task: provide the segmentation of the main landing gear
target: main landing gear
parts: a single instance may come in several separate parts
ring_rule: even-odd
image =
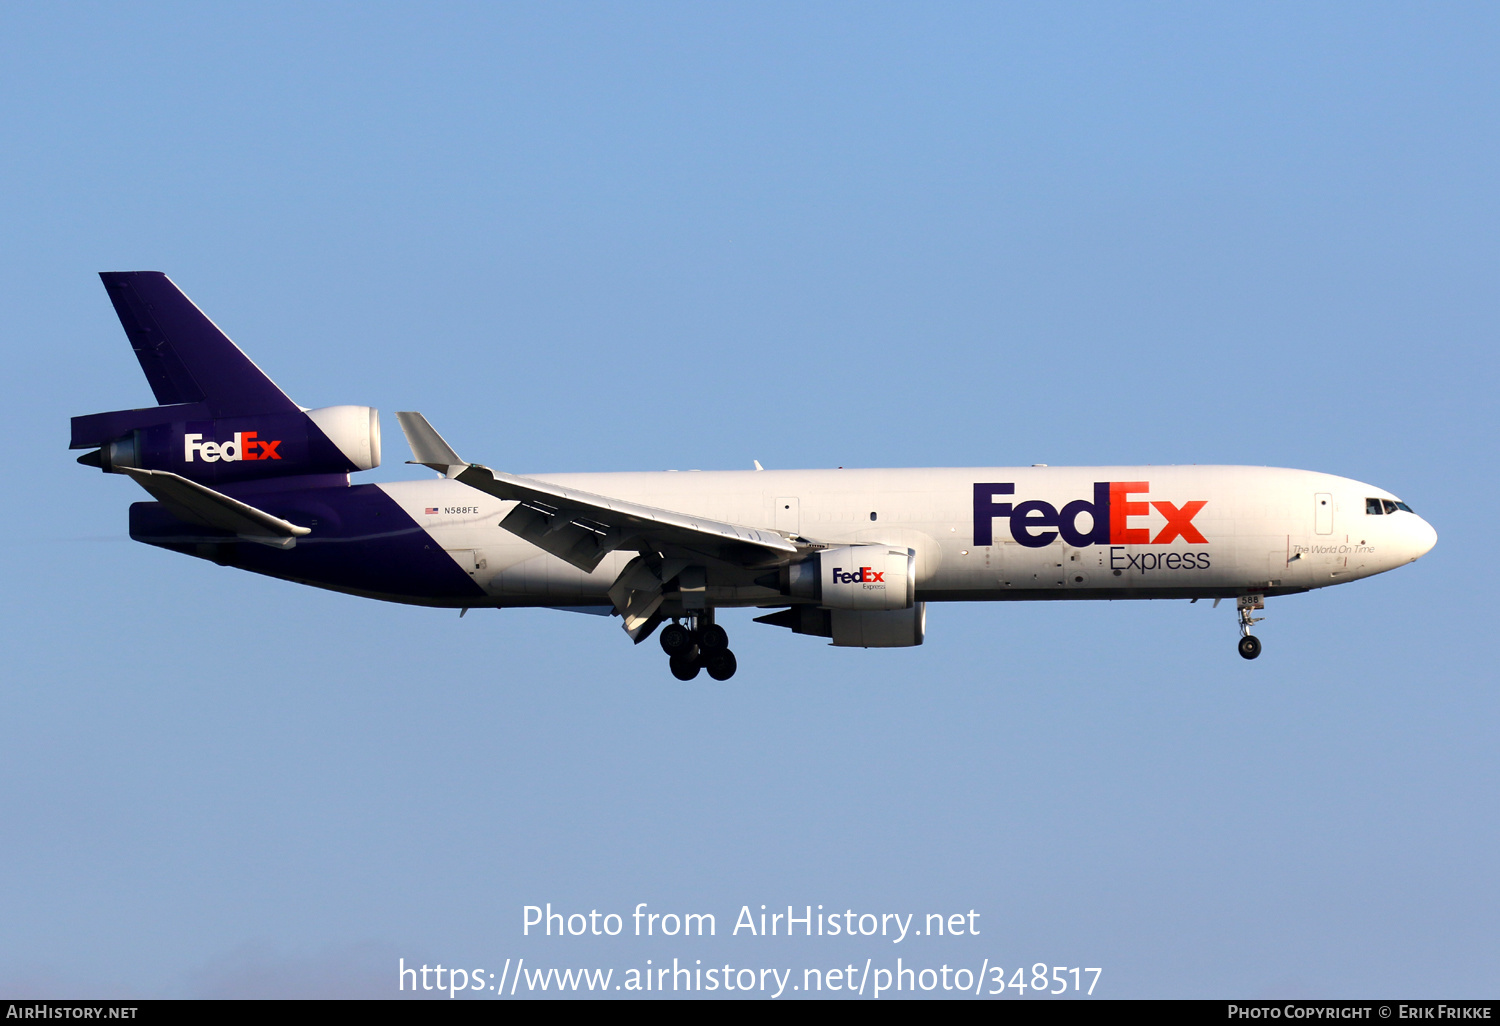
[[[685,681],[694,679],[702,668],[716,681],[728,681],[737,670],[737,659],[728,647],[727,631],[712,622],[711,613],[690,616],[686,625],[677,620],[661,629],[660,644],[669,657],[669,669],[677,679]]]
[[[1240,656],[1250,661],[1258,657],[1262,649],[1261,641],[1251,633],[1252,626],[1265,618],[1253,616],[1254,611],[1264,609],[1263,594],[1250,594],[1238,598],[1237,603],[1240,625],[1241,637],[1237,646]]]

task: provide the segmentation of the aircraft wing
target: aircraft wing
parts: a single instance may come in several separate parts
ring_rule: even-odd
[[[496,471],[462,461],[420,413],[400,412],[396,414],[416,457],[413,461],[500,499],[517,501],[518,505],[501,522],[502,527],[586,572],[592,572],[608,553],[619,549],[648,550],[666,555],[685,554],[701,555],[734,565],[752,568],[777,566],[800,552],[797,546],[776,532],[666,510],[563,487],[552,483]]]
[[[233,532],[243,539],[283,549],[294,548],[297,538],[309,534],[311,529],[297,525],[172,472],[125,467],[120,468],[167,508],[177,518],[186,522]]]

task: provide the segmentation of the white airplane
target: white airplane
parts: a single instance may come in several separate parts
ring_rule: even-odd
[[[1370,485],[1323,473],[1266,467],[1180,466],[789,470],[513,475],[462,459],[419,413],[397,413],[417,462],[443,475],[435,480],[351,485],[348,474],[380,465],[380,419],[369,407],[299,408],[164,276],[157,272],[114,272],[101,275],[160,406],[73,418],[72,447],[93,449],[78,462],[132,477],[158,501],[132,504],[129,529],[136,540],[284,579],[383,600],[455,608],[539,606],[617,616],[636,644],[656,631],[676,678],[731,678],[738,665],[715,610],[740,606],[770,610],[755,620],[848,647],[907,647],[923,643],[929,601],[1233,598],[1240,618],[1239,655],[1254,660],[1262,646],[1252,630],[1266,598],[1349,582],[1411,563],[1435,546],[1436,531],[1396,496]]]

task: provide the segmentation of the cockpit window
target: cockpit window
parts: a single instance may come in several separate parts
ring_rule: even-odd
[[[1384,511],[1387,514],[1394,514],[1397,510],[1397,505],[1393,500],[1386,499],[1382,500]]]
[[[1382,507],[1381,500],[1377,498],[1366,498],[1366,515],[1381,515],[1385,512]]]
[[[1410,513],[1414,513],[1410,506],[1401,501],[1397,501],[1395,505],[1397,509]]]

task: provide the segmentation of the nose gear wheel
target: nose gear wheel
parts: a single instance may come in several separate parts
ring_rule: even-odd
[[[1241,635],[1237,648],[1241,657],[1247,660],[1253,660],[1260,655],[1262,648],[1261,641],[1251,633],[1252,626],[1265,618],[1253,616],[1255,611],[1264,608],[1264,596],[1260,594],[1251,594],[1238,597],[1237,604]]]

